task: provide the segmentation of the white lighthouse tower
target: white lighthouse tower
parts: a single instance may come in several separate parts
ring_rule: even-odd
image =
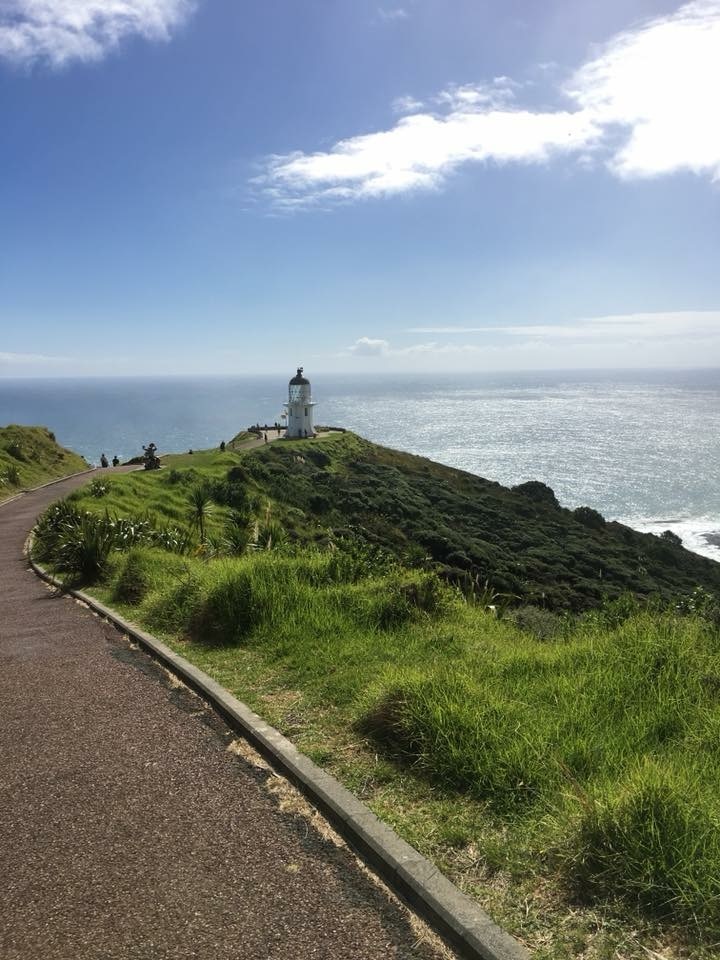
[[[303,367],[298,367],[296,375],[289,382],[289,390],[288,401],[285,405],[287,412],[287,421],[286,438],[301,438],[314,436],[313,415],[313,409],[314,405],[311,394],[311,386],[309,380],[303,376]]]

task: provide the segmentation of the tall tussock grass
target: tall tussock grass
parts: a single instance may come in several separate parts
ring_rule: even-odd
[[[396,668],[369,694],[360,721],[363,729],[446,789],[459,789],[485,803],[495,813],[516,823],[545,822],[559,868],[577,895],[592,899],[625,899],[633,908],[686,922],[691,918],[720,933],[720,754],[720,635],[707,621],[694,617],[638,613],[613,630],[590,623],[559,643],[476,651],[459,665],[437,664],[434,669]]]
[[[217,559],[210,563],[190,563],[184,577],[169,583],[150,598],[145,612],[153,626],[185,634],[193,640],[204,643],[230,645],[247,642],[258,628],[276,631],[278,636],[293,636],[293,631],[312,630],[318,635],[339,629],[390,629],[421,615],[437,614],[447,602],[448,590],[441,583],[431,584],[432,575],[417,573],[397,574],[387,579],[343,582],[343,576],[355,577],[352,564],[339,563],[333,553],[308,550],[302,556],[263,551],[239,558]],[[139,562],[137,556],[128,562],[134,566]]]
[[[698,925],[715,933],[720,929],[720,837],[717,798],[698,778],[693,768],[646,758],[627,774],[626,778],[605,788],[586,800],[562,851],[564,867],[579,896],[591,899],[624,897],[639,911]]]

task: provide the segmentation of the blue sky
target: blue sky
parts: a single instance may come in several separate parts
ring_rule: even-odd
[[[322,371],[541,369],[571,367],[720,365],[720,0],[681,4],[644,0],[546,0],[542,3],[465,0],[262,0],[0,0],[0,376],[287,371],[299,363]]]

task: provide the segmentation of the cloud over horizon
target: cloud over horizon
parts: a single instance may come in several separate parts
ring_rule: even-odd
[[[720,179],[720,126],[717,122],[717,91],[720,87],[720,0],[693,0],[667,16],[655,18],[614,36],[557,91],[558,101],[568,106],[542,110],[524,107],[518,101],[518,84],[507,78],[496,78],[492,83],[450,87],[425,104],[406,96],[394,102],[395,113],[405,113],[388,129],[339,140],[330,150],[312,153],[300,151],[267,157],[265,173],[254,182],[276,207],[291,209],[440,188],[454,171],[467,163],[545,163],[562,155],[604,162],[612,174],[624,179],[652,177],[684,170]]]
[[[408,369],[489,369],[501,363],[503,369],[539,369],[622,366],[701,366],[720,354],[720,310],[701,311],[671,311],[590,317],[559,323],[469,326],[457,325],[419,326],[406,329],[405,334],[444,336],[444,340],[432,339],[396,347],[387,339],[361,337],[342,354],[387,367],[394,363]],[[588,354],[588,345],[592,345],[592,355]]]
[[[569,340],[580,341],[623,338],[637,341],[682,338],[720,337],[720,310],[700,311],[671,311],[625,314],[583,318],[563,323],[541,324],[518,324],[471,326],[456,325],[411,327],[404,332],[413,334],[498,334],[510,337],[524,337],[548,340]]]
[[[149,40],[168,40],[174,27],[179,25],[194,8],[194,0],[1,0],[0,5],[0,57],[24,66],[43,61],[53,67],[61,67],[74,60],[89,62],[100,60],[129,36],[137,35]]]

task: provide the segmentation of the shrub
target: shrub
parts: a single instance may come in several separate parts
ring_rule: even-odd
[[[54,561],[56,549],[65,530],[70,526],[80,522],[80,514],[74,502],[67,498],[54,504],[43,513],[34,528],[33,555],[41,561]]]
[[[608,629],[616,629],[642,610],[642,605],[632,593],[625,593],[612,600],[606,600],[601,607],[584,615],[584,622],[593,623]]]
[[[258,549],[268,550],[280,547],[287,541],[287,535],[284,527],[277,519],[270,517],[262,523],[258,525],[257,534],[255,543]]]
[[[82,513],[75,522],[67,523],[60,533],[54,549],[52,559],[57,570],[68,575],[70,582],[89,583],[102,579],[107,571],[108,562],[111,552],[117,548],[118,540],[117,532],[113,525],[87,513]]]
[[[15,459],[21,461],[26,461],[27,457],[23,448],[19,442],[13,441],[7,445],[6,449],[9,455]]]
[[[242,555],[248,547],[252,534],[252,519],[250,514],[242,511],[233,511],[224,527],[223,536],[223,547],[226,552],[232,555]]]
[[[666,530],[660,535],[660,539],[672,545],[677,546],[682,546],[682,538],[672,531],[670,530]]]
[[[248,496],[246,488],[240,482],[219,479],[206,482],[206,489],[209,496],[218,504],[228,506],[238,510],[246,509],[247,505]]]
[[[102,498],[110,492],[111,484],[99,478],[95,478],[91,483],[88,488],[90,495],[98,499]]]
[[[227,470],[227,481],[232,482],[247,483],[250,479],[250,475],[243,465],[237,465]]]
[[[20,473],[18,467],[14,465],[8,465],[5,470],[4,477],[5,481],[11,485],[17,486],[21,483]]]
[[[509,616],[519,629],[530,634],[537,639],[542,641],[551,640],[560,634],[563,628],[563,619],[551,611],[532,606],[526,605],[513,610]]]
[[[586,506],[580,506],[572,511],[573,517],[580,523],[589,528],[598,530],[603,528],[606,522],[604,517],[598,511]]]
[[[157,594],[150,596],[143,608],[149,627],[171,634],[186,636],[190,634],[190,628],[199,606],[203,603],[206,592],[206,583],[201,577],[197,567],[190,567],[186,575],[180,579],[165,586]]]
[[[155,529],[149,518],[128,518],[111,516],[107,511],[102,515],[79,511],[76,505],[77,498],[72,495],[47,509],[36,526],[33,552],[39,559],[51,562],[58,570],[69,574],[72,578],[89,582],[103,577],[107,570],[107,561],[112,551],[126,551],[138,545],[154,545],[179,554],[188,553],[192,545],[190,531],[173,528]]]
[[[331,462],[330,456],[320,448],[315,447],[306,450],[303,455],[314,464],[318,467],[322,468],[328,466]]]
[[[536,503],[542,503],[559,509],[559,503],[552,488],[542,482],[535,480],[531,480],[512,487],[513,491]]]
[[[195,549],[196,543],[190,530],[185,528],[171,526],[153,530],[149,537],[149,542],[156,546],[173,553],[181,555],[185,555],[191,552]]]

